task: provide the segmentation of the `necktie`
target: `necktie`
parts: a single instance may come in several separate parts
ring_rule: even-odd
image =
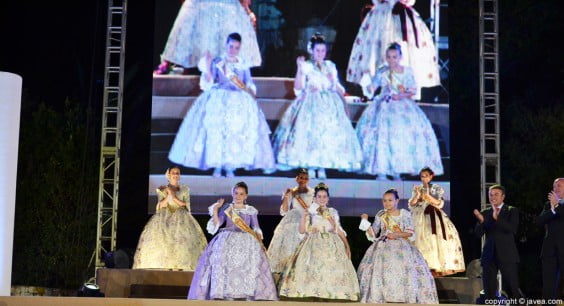
[[[498,220],[497,219],[499,215],[500,208],[498,207],[494,207],[495,212],[494,215],[495,216],[494,219]]]

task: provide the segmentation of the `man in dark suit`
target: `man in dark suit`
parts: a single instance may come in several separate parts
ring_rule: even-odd
[[[489,188],[489,201],[491,206],[482,211],[474,210],[474,214],[478,221],[475,229],[478,236],[486,235],[485,244],[483,248],[481,257],[483,285],[486,299],[495,299],[497,289],[497,274],[500,270],[502,277],[503,288],[510,298],[517,298],[522,297],[519,287],[518,270],[519,256],[515,242],[515,236],[518,230],[519,218],[519,212],[517,208],[504,204],[505,194],[505,188],[500,185],[494,185]]]
[[[543,299],[558,299],[558,287],[561,275],[564,271],[564,182],[564,178],[557,178],[553,184],[553,189],[548,195],[548,201],[537,219],[537,225],[545,227],[545,235],[541,251],[542,270],[543,278]]]

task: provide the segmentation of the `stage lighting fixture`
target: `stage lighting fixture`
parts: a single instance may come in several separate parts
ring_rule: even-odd
[[[86,282],[88,283],[84,283],[80,291],[80,296],[87,297],[104,297],[104,293],[100,292],[100,288],[97,284]]]

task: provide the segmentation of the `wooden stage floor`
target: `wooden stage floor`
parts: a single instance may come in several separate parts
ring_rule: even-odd
[[[142,299],[120,298],[98,298],[76,297],[17,297],[0,297],[0,306],[27,306],[34,305],[71,306],[101,305],[122,306],[178,306],[182,305],[193,306],[220,306],[255,305],[296,306],[313,306],[328,305],[332,306],[345,305],[351,305],[351,303],[319,302],[296,302],[278,301],[274,302],[258,301],[251,302],[241,301],[195,301],[181,300],[159,299]],[[363,304],[366,305],[385,305],[383,304]],[[403,305],[419,305],[417,304],[400,304]]]
[[[96,276],[96,281],[100,288],[107,298],[154,299],[164,299],[185,300],[192,280],[193,271],[175,271],[135,269],[104,269],[97,269]],[[435,279],[440,303],[473,303],[479,295],[481,288],[481,279],[477,278],[457,277],[439,277]],[[320,305],[320,302],[315,302],[314,305]],[[298,305],[306,305],[304,301]],[[339,304],[331,301],[331,305]],[[260,304],[264,302],[253,302]]]

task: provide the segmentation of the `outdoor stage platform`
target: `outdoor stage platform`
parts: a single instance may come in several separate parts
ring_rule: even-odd
[[[75,297],[0,297],[0,306],[34,306],[39,305],[62,306],[91,306],[105,305],[112,306],[179,306],[183,305],[190,306],[230,306],[253,305],[294,306],[319,306],[326,305],[330,306],[351,305],[351,303],[321,302],[294,302],[278,301],[274,302],[258,301],[253,302],[237,301],[195,301],[181,300],[159,299],[141,299],[119,298],[97,298]],[[420,304],[400,304],[398,305],[414,306]],[[390,305],[388,304],[363,304],[366,305]]]
[[[106,297],[123,298],[151,298],[184,299],[186,298],[193,275],[193,271],[176,271],[132,269],[98,269],[96,275],[96,280],[101,290]],[[440,302],[443,303],[459,303],[470,304],[475,302],[481,288],[481,279],[477,278],[457,277],[440,277],[435,279]],[[300,303],[299,305],[308,305]]]

